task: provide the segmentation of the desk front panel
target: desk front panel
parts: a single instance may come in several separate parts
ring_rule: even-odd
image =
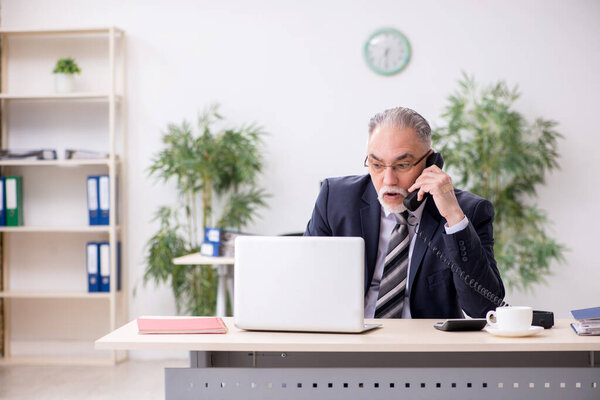
[[[445,400],[449,399],[524,400],[579,400],[598,400],[600,396],[600,369],[595,368],[371,368],[191,368],[187,369],[169,369],[165,370],[166,400],[229,399],[338,399],[342,400],[412,399]]]

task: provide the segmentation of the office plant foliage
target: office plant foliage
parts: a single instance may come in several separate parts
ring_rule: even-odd
[[[562,262],[565,247],[549,236],[546,230],[549,222],[545,212],[536,205],[536,187],[545,183],[545,174],[558,168],[558,140],[563,137],[555,129],[557,122],[538,118],[530,124],[521,113],[514,109],[514,103],[521,96],[517,88],[509,88],[505,81],[501,81],[486,87],[479,87],[473,78],[463,74],[456,91],[448,97],[448,104],[443,115],[446,124],[434,130],[432,138],[436,150],[442,153],[457,187],[463,188],[491,201],[495,209],[494,232],[495,241],[494,252],[503,279],[509,286],[526,290],[534,283],[544,281],[544,276],[550,273],[550,265],[553,260]]]
[[[164,147],[153,159],[149,169],[149,174],[164,182],[174,182],[178,198],[175,205],[160,207],[155,218],[159,223],[158,231],[148,240],[144,282],[169,283],[176,299],[177,311],[192,315],[213,315],[215,311],[217,274],[212,266],[191,266],[173,265],[172,258],[199,251],[205,227],[233,228],[238,231],[254,219],[259,208],[264,207],[267,194],[255,183],[263,167],[262,150],[264,131],[253,123],[236,128],[225,128],[223,117],[219,113],[217,104],[207,108],[198,118],[198,128],[195,132],[186,120],[181,125],[169,124],[162,138]],[[218,219],[215,210],[220,210]]]

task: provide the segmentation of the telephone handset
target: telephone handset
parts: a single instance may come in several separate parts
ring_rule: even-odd
[[[487,289],[483,287],[474,279],[467,274],[452,260],[448,257],[436,246],[420,231],[416,234],[438,258],[451,269],[451,271],[461,278],[467,286],[468,286],[498,307],[503,306],[510,306],[506,302]],[[407,195],[403,202],[404,206],[410,211],[415,211],[430,194],[426,192],[421,201],[417,201],[418,189]],[[428,156],[426,163],[426,167],[436,164],[441,169],[444,163],[443,156],[439,153],[435,152]]]
[[[430,194],[429,193],[425,193],[422,200],[420,201],[417,200],[419,190],[417,189],[407,195],[402,204],[410,211],[415,211]],[[426,160],[426,168],[430,166],[436,164],[440,169],[444,166],[444,161],[442,155],[437,152],[433,152]]]

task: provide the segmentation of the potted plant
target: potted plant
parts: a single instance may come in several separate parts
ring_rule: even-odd
[[[447,124],[434,130],[432,136],[436,148],[444,157],[447,167],[454,171],[456,186],[466,189],[491,201],[495,209],[494,232],[495,241],[494,252],[503,280],[511,287],[527,289],[534,283],[544,281],[544,276],[550,273],[550,263],[554,260],[562,263],[565,246],[558,243],[547,234],[545,228],[548,223],[547,214],[536,205],[536,186],[544,184],[546,173],[558,168],[558,139],[563,136],[555,130],[556,122],[540,118],[531,123],[512,107],[520,95],[517,88],[510,89],[504,81],[480,89],[473,79],[463,74],[458,90],[448,98],[449,103],[443,116]]]
[[[213,105],[203,112],[198,119],[198,129],[195,133],[189,123],[185,121],[180,125],[169,124],[162,138],[164,148],[153,159],[149,169],[150,174],[165,182],[172,181],[176,184],[177,202],[173,207],[162,206],[155,215],[160,224],[158,230],[147,243],[146,270],[144,277],[144,284],[151,280],[156,284],[169,283],[176,299],[177,311],[192,315],[213,315],[215,311],[217,274],[212,266],[189,266],[173,265],[172,258],[199,251],[205,227],[233,228],[239,230],[254,219],[258,208],[265,206],[266,192],[258,187],[256,181],[263,167],[262,154],[262,136],[266,134],[258,125],[250,124],[235,128],[223,128],[223,118],[218,112],[218,105]],[[221,209],[220,217],[216,218],[217,207]]]
[[[73,91],[75,86],[75,74],[80,74],[81,70],[73,58],[60,58],[57,62],[53,72],[55,75],[55,88],[56,92],[61,93],[68,93]]]

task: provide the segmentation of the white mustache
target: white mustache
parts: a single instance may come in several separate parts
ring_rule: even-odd
[[[398,193],[404,196],[405,197],[408,195],[408,191],[399,187],[395,186],[385,186],[381,188],[380,189],[378,194],[381,199],[386,194],[398,194]]]
[[[408,191],[399,187],[395,186],[385,186],[379,189],[378,195],[378,199],[380,203],[386,211],[393,213],[399,213],[404,211],[407,208],[401,203],[395,206],[391,206],[384,201],[384,195],[387,193],[397,193],[402,194],[405,198],[408,194]]]

